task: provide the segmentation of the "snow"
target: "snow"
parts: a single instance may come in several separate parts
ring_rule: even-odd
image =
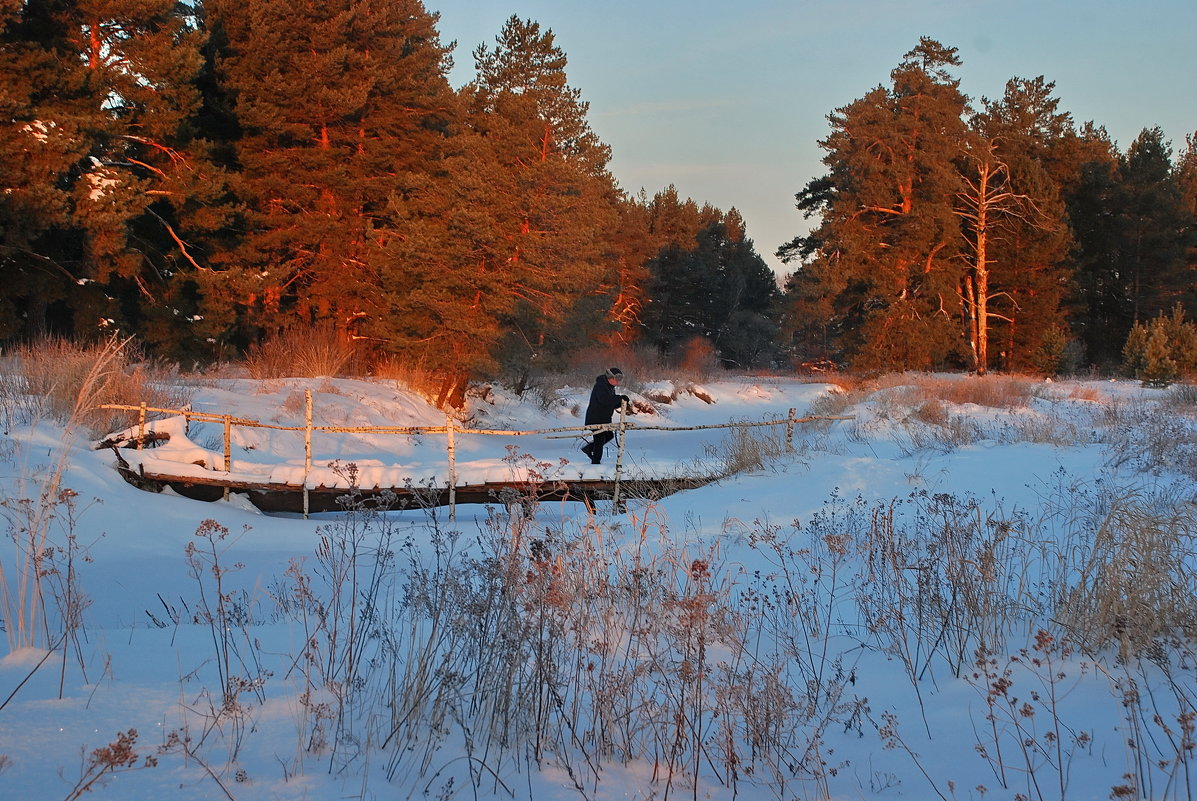
[[[778,453],[762,465],[700,488],[591,513],[580,503],[544,502],[526,519],[520,505],[460,506],[453,522],[442,509],[267,516],[239,496],[212,504],[138,490],[118,478],[112,451],[96,450],[50,421],[15,418],[0,439],[0,495],[7,536],[0,543],[7,653],[0,660],[0,798],[65,799],[98,773],[95,751],[136,730],[128,756],[86,787],[95,799],[530,798],[534,799],[765,798],[1191,798],[1197,786],[1191,716],[1196,691],[1192,639],[1160,643],[1139,655],[1063,641],[1075,620],[1053,619],[1055,598],[1083,571],[1107,532],[1113,550],[1130,537],[1126,502],[1178,538],[1160,569],[1191,583],[1169,601],[1194,608],[1197,412],[1165,391],[1120,381],[1055,381],[1007,407],[945,402],[924,409],[909,398],[922,379],[908,375],[868,393],[786,378],[723,377],[695,385],[661,379],[635,386],[636,425],[682,427],[822,414],[837,394],[849,419],[798,425],[792,452],[779,445],[785,428],[753,430]],[[303,431],[233,427],[233,476],[342,487],[353,463],[362,487],[445,482],[449,472],[443,435],[316,432],[311,470],[305,477]],[[392,381],[325,379],[208,380],[193,389],[191,410],[302,428],[308,390],[317,426],[443,427],[446,415]],[[590,478],[614,474],[614,446],[602,466],[589,465],[572,437],[458,434],[458,483],[528,477]],[[628,431],[625,476],[664,477],[718,469],[737,445],[730,430],[653,430]],[[547,404],[521,400],[496,387],[473,397],[462,426],[511,432],[579,426],[589,386],[583,381]],[[223,425],[170,418],[152,423],[170,442],[125,456],[149,470],[207,476],[223,467]],[[21,641],[23,536],[45,532],[49,617]],[[478,608],[517,625],[546,663],[505,662],[510,625],[487,629],[487,642],[470,637],[488,625]],[[78,625],[63,646],[61,606],[68,555],[83,602]],[[486,607],[487,592],[515,578],[520,604]],[[1152,555],[1140,550],[1120,571],[1142,583]],[[922,594],[951,574],[961,597]],[[528,717],[497,701],[509,687]],[[521,720],[510,742],[496,732],[508,720]],[[991,653],[974,653],[987,630]],[[539,669],[564,679],[538,683]]]

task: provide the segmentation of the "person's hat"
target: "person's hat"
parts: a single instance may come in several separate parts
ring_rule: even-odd
[[[606,370],[605,374],[607,378],[612,379],[623,379],[623,372],[617,367],[611,367]]]

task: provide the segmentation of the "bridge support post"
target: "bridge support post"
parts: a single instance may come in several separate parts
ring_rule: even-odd
[[[455,442],[455,425],[451,414],[446,412],[446,425],[449,479],[448,477],[448,496],[450,520],[455,522],[456,483],[457,485],[455,455],[456,451]]]
[[[615,477],[612,502],[612,513],[616,512],[620,507],[620,486],[626,434],[625,421],[625,405],[621,403],[620,407],[619,420],[617,432],[617,455],[615,469]]]
[[[311,467],[312,453],[312,395],[310,389],[305,389],[305,462],[303,480],[303,515],[305,520],[309,518],[309,503],[308,480]]]
[[[232,466],[231,451],[231,430],[232,424],[230,415],[225,415],[223,420],[224,424],[224,468],[226,473],[231,473]],[[223,495],[223,500],[228,501],[230,492],[227,483]]]

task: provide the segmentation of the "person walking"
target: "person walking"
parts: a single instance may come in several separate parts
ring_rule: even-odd
[[[623,377],[622,371],[617,367],[613,367],[596,377],[585,415],[585,425],[612,423],[613,412],[630,401],[626,395],[617,394],[616,389]],[[605,444],[614,439],[615,435],[613,431],[605,430],[594,434],[592,441],[585,444],[581,447],[582,452],[589,456],[592,464],[601,464]]]

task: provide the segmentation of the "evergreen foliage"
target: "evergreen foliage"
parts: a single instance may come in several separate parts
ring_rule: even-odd
[[[1192,292],[1194,260],[1189,246],[1197,219],[1191,203],[1185,199],[1181,172],[1172,166],[1171,151],[1158,128],[1145,129],[1122,156],[1111,150],[1108,158],[1087,163],[1070,198],[1069,213],[1079,243],[1075,267],[1078,311],[1075,326],[1085,341],[1092,362],[1100,366],[1117,362],[1116,344],[1125,340],[1133,326],[1167,310],[1174,302],[1182,301],[1191,312],[1197,304]]]
[[[395,225],[389,214],[391,198],[421,180],[424,170],[444,157],[444,142],[454,122],[454,102],[444,72],[448,50],[439,44],[433,19],[418,1],[340,0],[299,8],[284,0],[254,0],[248,4],[208,0],[209,20],[221,29],[223,46],[217,57],[218,72],[235,99],[232,109],[241,133],[233,144],[238,171],[236,190],[244,205],[244,233],[236,251],[236,261],[224,271],[214,292],[262,329],[277,330],[292,320],[308,323],[331,319],[345,331],[378,319],[388,287],[379,280]]]
[[[1149,330],[1143,356],[1143,367],[1139,376],[1142,380],[1145,386],[1167,387],[1179,376],[1178,364],[1171,356],[1171,348],[1164,325],[1152,325]]]
[[[1179,301],[1191,309],[1197,260],[1197,166],[1191,142],[1175,168],[1160,129],[1148,129],[1121,155],[1102,128],[1088,122],[1077,130],[1045,79],[1011,79],[999,101],[984,100],[976,112],[949,71],[960,64],[954,49],[924,37],[891,74],[891,81],[829,115],[833,133],[822,142],[828,173],[812,180],[796,195],[798,211],[819,221],[811,232],[784,245],[777,254],[798,267],[787,279],[784,329],[800,361],[827,358],[862,368],[896,369],[967,366],[982,375],[992,367],[1053,373],[1081,342],[1091,364],[1108,365],[1118,356],[1111,348],[1126,339],[1135,323]]]
[[[983,100],[984,109],[969,122],[977,137],[960,166],[971,189],[959,197],[958,210],[963,219],[965,236],[973,251],[962,280],[975,368],[981,374],[991,366],[1012,371],[1034,371],[1056,374],[1042,363],[1044,356],[1062,347],[1061,328],[1065,323],[1065,303],[1070,285],[1067,258],[1073,242],[1063,201],[1060,174],[1072,139],[1070,116],[1058,111],[1058,100],[1051,94],[1055,86],[1040,77],[1031,81],[1017,78],[1008,81],[1001,101]],[[979,206],[987,212],[986,265],[977,264],[975,247],[979,239],[975,216]],[[988,197],[982,198],[977,193],[981,170],[989,170]],[[987,314],[976,313],[983,304]],[[984,292],[977,288],[984,278]]]
[[[925,37],[891,73],[891,87],[879,87],[830,115],[832,133],[822,142],[828,174],[813,181],[798,195],[798,206],[822,219],[810,238],[783,249],[783,258],[799,254],[811,256],[790,281],[798,319],[828,315],[825,325],[841,354],[860,368],[927,369],[961,362],[963,344],[959,329],[958,262],[963,246],[953,200],[966,188],[953,163],[964,146],[966,100],[948,69],[959,64],[955,50]]]
[[[709,222],[698,231],[689,247],[671,241],[648,263],[648,302],[642,315],[645,339],[666,355],[678,359],[696,337],[709,341],[724,366],[745,368],[771,365],[776,359],[777,326],[774,321],[778,290],[773,274],[754,250],[751,240],[746,239],[742,217],[733,209],[721,220]]]
[[[1086,361],[1162,381],[1197,373],[1197,335],[1184,315],[1197,315],[1197,144],[1191,135],[1177,156],[1158,128],[1146,128],[1123,153],[1094,122],[1076,127],[1045,78],[1010,79],[1001,98],[972,105],[952,72],[961,64],[954,48],[923,37],[877,88],[831,112],[824,166],[796,195],[798,210],[817,224],[777,252],[796,267],[780,291],[738,214],[680,197],[675,187],[628,196],[608,170],[611,152],[591,127],[582,91],[568,82],[566,57],[549,29],[514,15],[474,54],[475,78],[456,91],[448,82],[452,46],[440,42],[436,16],[419,0],[337,0],[303,7],[281,0],[30,0],[0,4],[0,342],[53,333],[91,338],[117,330],[140,337],[152,354],[191,360],[223,359],[288,331],[329,331],[360,364],[398,360],[439,377],[443,402],[459,398],[469,377],[500,375],[521,386],[538,370],[566,368],[572,355],[595,344],[649,343],[674,361],[710,351],[724,367],[752,368],[823,359],[867,369],[1063,370],[1083,344]]]
[[[1190,378],[1197,375],[1197,325],[1185,319],[1186,314],[1182,305],[1178,303],[1174,307],[1170,315],[1158,315],[1148,323],[1134,323],[1123,347],[1123,369],[1130,376],[1142,380],[1146,385],[1166,386],[1179,378]]]
[[[114,0],[62,3],[39,0],[6,7],[0,26],[0,154],[6,189],[0,202],[0,262],[5,280],[0,283],[0,337],[136,326],[149,310],[170,304],[180,247],[173,221],[196,194],[197,176],[205,172],[202,154],[196,152],[189,125],[200,98],[193,82],[200,68],[202,35],[190,25],[190,9],[171,0]]]
[[[477,77],[464,91],[469,125],[486,150],[486,202],[493,210],[490,254],[483,264],[487,312],[505,336],[505,361],[521,370],[553,353],[556,343],[576,340],[579,330],[586,339],[606,332],[613,301],[609,288],[618,282],[619,261],[609,233],[617,221],[619,196],[614,180],[606,168],[611,153],[590,128],[581,91],[568,85],[565,54],[557,47],[553,33],[533,21],[509,17],[491,48],[483,44],[474,53]]]
[[[1066,372],[1068,367],[1067,361],[1068,347],[1070,341],[1067,333],[1063,326],[1057,326],[1044,332],[1038,343],[1036,348],[1030,355],[1028,362],[1029,369],[1036,374],[1051,378]]]

